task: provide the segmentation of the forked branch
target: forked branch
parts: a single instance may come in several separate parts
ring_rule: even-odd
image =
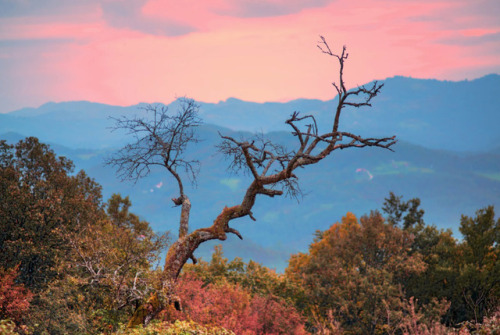
[[[242,203],[252,203],[256,195],[261,194],[271,196],[276,196],[284,193],[280,188],[285,190],[288,195],[297,196],[300,192],[298,185],[298,178],[293,172],[298,168],[317,163],[327,157],[335,150],[350,148],[377,147],[392,150],[391,146],[396,143],[395,136],[378,138],[364,137],[349,132],[339,131],[341,113],[345,107],[353,107],[358,108],[371,105],[372,99],[378,95],[383,86],[377,82],[368,87],[362,86],[352,90],[348,91],[343,78],[343,69],[348,56],[345,45],[339,55],[334,53],[323,36],[317,46],[323,53],[336,59],[339,66],[339,82],[333,84],[338,94],[338,101],[333,113],[332,131],[327,133],[319,134],[316,119],[311,115],[300,116],[299,112],[294,112],[286,122],[292,129],[291,134],[297,138],[299,143],[295,151],[289,151],[261,137],[257,143],[256,139],[246,140],[238,140],[230,136],[220,135],[222,141],[218,146],[219,151],[229,160],[229,168],[234,171],[247,171],[253,177],[254,181],[247,191]]]
[[[327,157],[335,150],[351,148],[376,147],[391,150],[396,141],[394,136],[377,138],[363,136],[339,130],[341,114],[345,107],[356,108],[371,106],[371,102],[380,92],[383,85],[375,82],[368,87],[364,86],[348,91],[343,76],[344,65],[349,57],[345,45],[340,54],[335,54],[328,44],[325,38],[321,36],[318,45],[321,52],[336,59],[339,69],[339,81],[333,84],[338,95],[338,101],[332,112],[332,124],[328,126],[330,132],[320,133],[316,119],[311,115],[302,116],[297,112],[293,112],[289,119],[284,122],[291,127],[291,135],[298,139],[295,150],[290,150],[259,135],[249,139],[240,139],[220,134],[221,142],[217,148],[229,162],[229,170],[247,173],[252,179],[240,203],[230,207],[225,207],[209,227],[201,228],[189,233],[188,224],[191,205],[184,191],[181,177],[178,171],[179,167],[185,169],[193,178],[196,174],[197,160],[186,160],[183,154],[188,143],[198,142],[193,130],[201,123],[196,115],[197,105],[191,100],[184,101],[184,108],[175,116],[168,116],[165,109],[149,108],[153,113],[154,119],[117,119],[117,128],[125,128],[135,137],[136,141],[122,149],[114,159],[109,162],[117,167],[122,178],[135,180],[147,174],[151,166],[157,165],[162,166],[177,180],[180,196],[173,199],[175,205],[182,206],[180,222],[179,238],[170,248],[167,254],[163,274],[163,284],[147,302],[137,310],[129,324],[146,323],[164,308],[166,301],[175,301],[175,283],[183,266],[190,258],[194,259],[193,253],[201,243],[214,239],[225,240],[228,234],[233,234],[242,239],[240,232],[229,225],[232,220],[247,216],[254,220],[252,209],[259,194],[269,197],[286,195],[298,198],[302,193],[294,170],[319,162]]]
[[[169,113],[168,108],[160,105],[149,105],[143,108],[144,115],[129,118],[124,116],[119,118],[113,118],[115,125],[112,130],[124,130],[135,140],[121,149],[112,157],[107,160],[106,164],[116,167],[119,177],[123,180],[131,180],[135,182],[139,179],[148,175],[154,166],[164,167],[174,176],[179,188],[180,196],[184,194],[182,179],[178,172],[184,171],[194,184],[200,163],[196,160],[185,160],[184,153],[189,143],[199,143],[195,130],[201,124],[201,120],[197,115],[199,107],[192,99],[183,98],[178,100],[179,108],[175,114]]]

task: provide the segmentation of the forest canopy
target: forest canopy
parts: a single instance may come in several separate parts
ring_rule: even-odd
[[[307,252],[292,255],[285,273],[281,274],[252,261],[225,258],[221,247],[217,247],[211,260],[186,265],[180,276],[177,294],[183,306],[181,311],[172,306],[162,311],[157,321],[143,329],[129,330],[133,333],[175,334],[184,331],[214,334],[413,334],[496,333],[500,323],[500,246],[500,222],[491,206],[479,209],[474,217],[465,216],[458,222],[462,236],[459,240],[448,231],[426,224],[419,199],[406,200],[390,193],[380,211],[374,211],[359,218],[350,212],[326,230],[316,233]],[[158,266],[161,252],[168,246],[168,234],[161,235],[152,231],[148,223],[129,211],[132,205],[127,197],[114,195],[106,201],[102,199],[100,186],[82,171],[74,173],[72,162],[57,155],[46,145],[33,138],[27,138],[14,145],[0,142],[0,318],[0,332],[8,334],[93,334],[125,332],[126,323],[138,305],[147,299],[159,279]]]

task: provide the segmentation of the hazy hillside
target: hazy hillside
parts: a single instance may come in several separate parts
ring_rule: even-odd
[[[500,134],[497,126],[500,122],[500,75],[493,74],[473,81],[450,82],[444,81],[415,79],[402,77],[389,78],[383,81],[384,85],[382,92],[373,102],[373,108],[355,109],[346,109],[343,115],[341,126],[346,130],[361,134],[372,134],[376,136],[395,134],[400,139],[430,148],[460,151],[488,150],[498,146],[500,142]],[[319,124],[328,125],[333,118],[332,111],[337,101],[295,100],[284,104],[274,103],[256,104],[233,99],[229,100],[218,104],[203,104],[204,116],[208,122],[233,129],[255,131],[288,130],[283,122],[294,110],[315,115]]]
[[[471,81],[452,82],[415,79],[400,77],[390,78],[383,81],[385,85],[381,93],[374,101],[373,108],[345,110],[341,124],[343,129],[366,135],[397,135],[399,139],[431,148],[458,151],[468,151],[489,150],[498,146],[500,139],[497,127],[500,122],[500,75],[495,74]],[[28,108],[0,115],[0,133],[15,132],[37,136],[46,142],[63,143],[72,148],[109,148],[123,143],[121,134],[111,133],[109,128],[113,124],[109,116],[131,115],[141,113],[142,104],[126,107],[119,107],[87,102],[67,102],[63,103],[49,103],[37,108]],[[270,132],[269,131],[287,130],[284,122],[294,110],[314,115],[320,125],[327,125],[331,120],[334,101],[325,101],[300,99],[284,103],[257,103],[247,102],[236,99],[229,99],[216,104],[201,103],[201,115],[206,123],[238,130]],[[173,102],[170,108],[176,108]]]
[[[364,135],[397,135],[400,140],[392,152],[380,149],[347,150],[336,152],[328,160],[307,169],[300,175],[304,198],[298,202],[294,199],[258,199],[254,212],[257,222],[242,218],[233,223],[243,233],[244,241],[230,239],[223,243],[227,257],[241,256],[262,262],[268,266],[283,269],[290,253],[306,249],[315,230],[324,229],[350,211],[359,216],[382,206],[383,200],[392,191],[407,198],[421,197],[426,221],[444,228],[452,228],[456,233],[461,214],[473,215],[477,209],[492,204],[500,208],[500,154],[498,126],[500,122],[500,75],[491,75],[471,82],[444,82],[397,77],[385,80],[385,86],[372,109],[345,111],[342,128]],[[38,109],[29,108],[0,115],[0,138],[13,143],[26,136],[36,136],[49,143],[56,152],[73,160],[78,169],[84,169],[102,185],[105,199],[113,193],[129,195],[134,203],[133,211],[150,221],[155,230],[175,230],[179,213],[169,200],[177,194],[165,171],[154,171],[149,177],[135,184],[119,182],[112,168],[103,166],[102,160],[126,140],[124,134],[111,132],[112,121],[108,117],[141,113],[140,106],[121,107],[85,102],[47,103]],[[329,122],[333,101],[297,100],[286,103],[270,103],[260,104],[230,99],[216,104],[201,103],[201,115],[208,124],[199,129],[203,141],[191,149],[190,153],[202,162],[197,188],[188,189],[192,203],[192,228],[209,225],[224,206],[235,204],[242,196],[248,183],[248,177],[227,173],[225,159],[216,153],[214,146],[219,140],[218,131],[231,134],[236,130],[271,132],[266,135],[292,149],[296,140],[287,132],[277,131],[285,129],[283,121],[295,110],[314,114],[319,122]],[[205,245],[197,253],[207,258],[212,245]]]
[[[299,200],[283,198],[259,198],[253,212],[258,221],[254,222],[248,219],[240,219],[233,223],[243,233],[244,241],[231,238],[223,244],[228,257],[239,256],[260,261],[269,266],[283,269],[289,254],[306,248],[315,230],[324,229],[350,211],[359,216],[381,208],[384,199],[392,191],[407,198],[420,196],[425,213],[426,222],[435,224],[443,228],[452,228],[456,234],[461,214],[473,215],[476,210],[490,204],[500,207],[500,154],[498,150],[486,153],[458,155],[447,151],[428,149],[401,141],[394,147],[395,152],[380,149],[346,150],[337,152],[330,158],[318,165],[299,172],[304,197]],[[112,150],[94,149],[72,149],[59,145],[52,145],[58,154],[71,158],[79,169],[83,168],[102,185],[105,199],[115,192],[130,196],[134,204],[133,211],[150,221],[155,230],[177,230],[178,209],[173,207],[170,199],[176,195],[175,185],[163,170],[154,171],[151,175],[135,184],[118,180],[113,169],[102,165],[102,160],[110,154]],[[214,147],[218,140],[217,131],[235,135],[231,130],[208,126],[200,128],[200,135],[205,140],[191,149],[190,154],[200,159],[202,164],[197,187],[189,187],[188,191],[193,204],[192,213],[192,228],[210,225],[224,206],[236,204],[241,198],[249,181],[246,176],[230,174],[226,169],[227,165],[222,156],[216,154]],[[270,133],[270,137],[292,148],[295,139],[287,133]],[[213,244],[207,244],[197,253],[207,259]],[[9,134],[8,138],[15,142],[21,135]]]

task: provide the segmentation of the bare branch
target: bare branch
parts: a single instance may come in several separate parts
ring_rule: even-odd
[[[241,205],[244,209],[245,215],[250,215],[250,211],[245,207],[245,203],[253,203],[255,195],[261,194],[273,197],[284,194],[296,198],[302,194],[298,183],[298,179],[293,172],[297,168],[317,163],[331,154],[334,150],[350,148],[360,148],[371,146],[392,150],[391,146],[396,143],[395,137],[367,138],[347,132],[339,131],[341,113],[345,107],[353,107],[358,108],[371,105],[371,100],[379,94],[383,85],[375,81],[370,87],[362,86],[347,92],[343,76],[343,70],[345,62],[349,57],[345,45],[339,55],[334,53],[323,36],[320,36],[320,41],[317,45],[321,52],[336,59],[339,65],[339,84],[332,83],[338,94],[338,102],[334,112],[334,118],[331,132],[319,134],[315,118],[311,115],[300,116],[299,112],[295,111],[286,122],[292,129],[292,135],[298,139],[298,148],[294,151],[289,151],[269,141],[264,140],[263,137],[250,140],[237,140],[231,137],[220,134],[222,141],[218,146],[219,151],[224,155],[229,162],[229,169],[236,171],[248,171],[254,178],[254,183],[249,188]],[[308,119],[311,123],[305,123]]]
[[[239,204],[224,208],[210,227],[197,229],[189,234],[187,225],[189,217],[190,203],[183,191],[182,182],[177,168],[182,168],[194,177],[197,161],[187,161],[183,156],[187,144],[198,141],[194,134],[194,128],[200,124],[195,112],[198,107],[190,100],[177,116],[167,116],[166,111],[151,107],[154,117],[154,122],[142,119],[117,119],[117,128],[127,128],[137,141],[122,149],[110,162],[118,167],[119,172],[125,179],[141,177],[149,173],[151,167],[157,165],[164,166],[179,184],[180,197],[172,199],[176,206],[182,206],[180,223],[179,238],[171,247],[167,253],[163,275],[163,288],[156,291],[163,292],[168,288],[170,296],[182,268],[189,259],[195,260],[193,253],[201,243],[214,239],[225,240],[228,234],[234,234],[243,239],[239,231],[229,226],[230,221],[247,216],[255,221],[252,210],[258,195],[263,195],[270,197],[285,195],[298,199],[302,193],[295,170],[319,162],[327,157],[335,150],[350,148],[377,147],[390,150],[396,142],[395,137],[370,138],[339,130],[341,115],[345,108],[359,108],[371,105],[372,99],[378,95],[383,85],[376,82],[368,87],[363,86],[347,91],[343,76],[343,71],[348,55],[345,45],[339,55],[334,53],[322,35],[317,46],[323,54],[334,57],[339,67],[339,79],[337,83],[332,83],[338,95],[338,101],[332,112],[333,120],[328,132],[320,134],[316,119],[311,115],[301,116],[296,110],[285,123],[292,128],[291,135],[298,141],[296,149],[290,150],[267,139],[261,134],[248,139],[239,139],[219,133],[221,141],[216,147],[228,162],[228,169],[234,172],[242,172],[252,176],[252,180]],[[141,308],[152,310],[144,317],[139,317],[140,313],[139,309],[129,323],[132,327],[138,319],[145,324],[165,307],[160,304],[154,308],[152,303],[147,302]]]
[[[195,183],[199,165],[198,160],[186,160],[183,156],[189,143],[199,142],[194,129],[200,125],[201,121],[197,115],[199,107],[192,99],[183,98],[178,100],[180,105],[178,111],[173,114],[169,112],[167,107],[159,105],[148,105],[142,109],[146,116],[112,118],[115,122],[114,130],[123,129],[134,138],[134,142],[128,144],[107,160],[106,164],[116,167],[119,177],[123,180],[131,180],[135,182],[139,179],[148,175],[154,166],[160,166],[166,168],[175,179],[178,185],[180,195],[184,194],[183,184],[179,172],[180,168]]]
[[[243,240],[243,238],[239,232],[235,229],[228,227],[227,230],[227,232],[237,235],[240,239],[241,240]]]
[[[267,189],[263,188],[258,191],[258,194],[262,194],[271,197],[278,196],[283,194],[283,191],[271,189]]]
[[[248,171],[257,180],[265,176],[271,171],[275,172],[283,169],[286,164],[293,156],[294,152],[288,152],[284,146],[272,142],[268,140],[260,133],[250,140],[246,141],[245,140],[239,141],[229,136],[225,136],[219,133],[223,141],[217,145],[218,151],[223,154],[226,159],[230,161],[228,169],[235,172],[244,171]]]

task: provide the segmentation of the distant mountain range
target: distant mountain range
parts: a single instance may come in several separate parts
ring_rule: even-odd
[[[298,203],[293,199],[258,199],[254,212],[257,222],[242,218],[232,223],[243,233],[244,241],[230,239],[223,244],[227,255],[253,259],[280,270],[284,268],[290,253],[306,249],[317,229],[323,230],[350,211],[359,216],[382,206],[384,198],[392,191],[407,198],[421,197],[426,221],[457,232],[461,214],[473,215],[475,210],[491,204],[500,207],[500,75],[490,75],[473,81],[447,82],[396,77],[384,81],[385,86],[371,109],[345,110],[341,125],[343,129],[367,136],[397,136],[400,140],[392,152],[376,148],[338,151],[326,161],[298,172],[305,197]],[[85,102],[47,103],[39,108],[28,108],[0,115],[0,138],[13,143],[26,136],[36,136],[50,145],[57,153],[73,160],[78,169],[83,169],[102,184],[105,198],[114,193],[129,194],[133,202],[133,211],[150,221],[156,230],[175,230],[179,214],[169,199],[176,195],[172,181],[164,171],[158,170],[136,184],[119,182],[111,168],[102,166],[102,160],[127,141],[127,135],[109,130],[113,123],[108,117],[141,113],[140,106],[121,107]],[[202,163],[197,188],[188,189],[193,205],[192,214],[193,228],[209,225],[224,206],[234,204],[241,199],[249,177],[228,174],[225,159],[215,153],[214,145],[219,141],[218,132],[240,136],[257,130],[292,149],[296,139],[287,132],[283,121],[294,111],[313,114],[321,125],[331,121],[335,101],[297,100],[286,103],[255,103],[229,99],[215,104],[201,103],[200,114],[207,124],[199,129],[203,141],[190,150],[189,155],[196,156]],[[202,248],[198,254],[208,258],[211,245]],[[168,108],[176,108],[174,101]]]
[[[457,151],[487,151],[499,146],[500,136],[498,129],[500,122],[500,75],[494,74],[470,81],[453,82],[396,77],[383,80],[384,86],[380,95],[374,99],[373,107],[362,109],[345,109],[341,125],[345,130],[378,136],[392,134],[403,140],[430,148]],[[120,107],[87,102],[65,102],[63,103],[48,103],[36,108],[27,108],[5,114],[0,114],[0,133],[15,132],[34,135],[45,141],[56,143],[66,143],[69,147],[86,148],[108,148],[123,144],[123,136],[110,132],[111,121],[108,116],[130,115],[140,113],[144,104],[126,107]],[[266,132],[288,130],[284,122],[293,111],[314,115],[320,125],[329,125],[332,119],[335,100],[327,101],[301,99],[283,103],[253,103],[231,98],[223,102],[215,103],[201,103],[201,116],[206,123],[241,131],[261,131]],[[176,101],[169,106],[175,109]]]

